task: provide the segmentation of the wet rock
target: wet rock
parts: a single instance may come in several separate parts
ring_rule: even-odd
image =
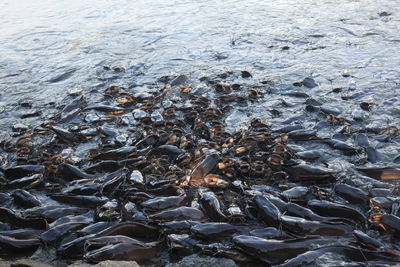
[[[38,261],[33,260],[29,259],[21,259],[16,261],[7,263],[3,262],[0,262],[0,266],[3,266],[3,264],[5,264],[4,266],[14,267],[50,267],[54,265],[52,265]]]
[[[68,265],[68,267],[140,267],[140,265],[135,261],[116,261],[109,260],[101,262],[100,262],[94,265],[93,264],[89,264],[82,262],[77,262],[73,264]]]
[[[233,260],[224,258],[218,258],[206,256],[207,257],[196,255],[193,255],[185,257],[182,260],[177,263],[171,263],[166,265],[166,267],[183,267],[202,266],[225,267],[236,267],[238,266]]]

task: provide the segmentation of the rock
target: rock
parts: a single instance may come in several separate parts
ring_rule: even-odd
[[[29,259],[19,259],[21,260],[13,261],[1,261],[0,259],[0,267],[51,267],[53,266],[42,262],[36,261]]]
[[[99,263],[95,265],[88,264],[83,262],[76,262],[73,264],[67,266],[69,267],[140,267],[140,265],[135,261],[116,261],[108,260]]]
[[[166,267],[183,267],[202,266],[223,267],[237,267],[236,263],[233,260],[224,258],[217,258],[208,256],[206,257],[201,257],[197,255],[192,255],[190,256],[184,257],[180,262],[167,264]]]

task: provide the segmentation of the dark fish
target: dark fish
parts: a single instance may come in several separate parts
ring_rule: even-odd
[[[91,208],[99,206],[107,202],[109,198],[105,197],[90,196],[82,195],[68,195],[60,193],[61,194],[49,194],[49,196],[53,199],[63,203],[67,203],[67,204],[85,207]]]
[[[387,181],[400,179],[400,169],[396,168],[388,167],[374,167],[370,168],[356,168],[357,170],[367,176],[375,179]]]
[[[383,224],[388,227],[394,232],[396,236],[400,237],[400,218],[394,215],[390,214],[386,214],[382,215],[380,220],[382,224]]]
[[[180,85],[184,84],[188,79],[189,78],[185,75],[180,75],[177,77],[173,80],[172,79],[171,86]]]
[[[101,184],[97,183],[88,183],[90,184],[85,184],[81,185],[79,184],[75,186],[71,186],[66,188],[63,192],[64,193],[68,195],[68,194],[79,195],[93,195],[99,192],[100,188],[101,188]]]
[[[87,102],[85,97],[83,96],[81,96],[76,98],[63,108],[62,112],[60,113],[64,114],[68,113],[74,110],[80,110],[86,103]]]
[[[297,152],[296,155],[297,156],[302,159],[307,160],[315,160],[320,158],[321,157],[321,153],[319,151],[315,150],[311,150],[309,151]]]
[[[289,204],[280,198],[270,194],[269,196],[268,194],[268,200],[274,204],[279,210],[284,211],[286,209],[286,205]]]
[[[34,174],[44,173],[46,169],[44,166],[40,165],[18,165],[20,166],[11,167],[4,170],[4,174],[5,174],[7,179],[18,179]]]
[[[69,181],[79,179],[94,179],[98,177],[98,175],[96,175],[88,174],[81,170],[77,167],[67,163],[62,163],[58,165],[58,173],[64,178]]]
[[[310,89],[314,88],[315,87],[319,85],[315,82],[315,80],[309,77],[305,77],[307,78],[304,78],[302,82],[300,83],[304,86]]]
[[[309,250],[310,246],[315,245],[322,245],[331,243],[336,240],[331,238],[309,237],[286,240],[269,240],[252,236],[244,235],[238,235],[233,237],[233,240],[235,247],[255,257],[268,264],[277,264],[282,263],[286,260],[294,257]]]
[[[343,223],[335,223],[319,221],[314,221],[306,220],[301,218],[283,215],[281,218],[281,222],[284,229],[293,233],[300,234],[316,235],[331,236],[340,236],[350,234],[355,228]]]
[[[18,252],[24,251],[24,252],[28,251],[32,251],[36,249],[40,244],[40,240],[36,238],[34,239],[16,239],[12,237],[0,235],[0,247],[2,252],[6,252],[11,254]]]
[[[28,189],[38,186],[43,184],[44,180],[44,178],[42,174],[34,174],[34,175],[26,177],[20,179],[16,179],[11,181],[7,183],[6,187],[9,189],[21,188]]]
[[[42,230],[27,228],[29,229],[20,229],[12,230],[0,231],[0,235],[6,236],[18,239],[35,239],[39,238],[40,234],[44,232],[45,230],[42,229]]]
[[[126,175],[124,174],[121,175],[116,177],[103,183],[101,186],[99,191],[100,195],[110,197],[108,198],[113,198],[114,196],[118,191],[122,185],[126,180]]]
[[[80,109],[75,109],[71,111],[70,112],[61,114],[60,119],[55,123],[60,124],[69,122],[78,116],[81,111]]]
[[[145,201],[141,203],[141,206],[147,209],[154,210],[163,210],[165,209],[178,207],[183,205],[186,200],[186,196],[172,196],[168,197],[158,197],[151,199]]]
[[[291,236],[283,231],[284,230],[279,230],[273,227],[266,227],[268,228],[257,229],[250,231],[250,235],[255,236],[260,238],[269,239],[289,239]]]
[[[251,73],[247,71],[241,71],[241,77],[244,78],[248,78],[252,77]]]
[[[313,221],[317,221],[336,222],[344,222],[352,224],[351,221],[346,220],[346,219],[331,217],[326,217],[315,214],[314,212],[309,209],[299,205],[295,203],[288,203],[285,208],[286,209],[281,212],[283,212],[287,215],[298,217]]]
[[[391,195],[392,194],[392,190],[391,189],[383,188],[372,188],[370,191],[371,198],[372,197],[386,197]]]
[[[96,234],[118,223],[116,222],[118,221],[101,221],[89,225],[77,231],[79,235],[87,235]]]
[[[137,261],[142,260],[148,260],[153,259],[156,255],[160,248],[160,243],[158,242],[147,243],[141,242],[134,243],[120,243],[113,245],[109,245],[85,254],[84,259],[89,262],[99,262],[107,260],[133,260]]]
[[[81,258],[82,256],[85,252],[85,247],[86,241],[94,236],[95,235],[91,234],[76,238],[73,240],[68,242],[62,243],[60,245],[57,249],[57,255],[61,256],[61,258],[66,258],[71,259]]]
[[[187,220],[200,221],[204,219],[205,217],[202,211],[198,209],[189,207],[179,207],[179,208],[162,211],[153,215],[149,216],[150,219],[156,221],[163,221],[182,220]]]
[[[336,184],[334,188],[335,192],[341,196],[345,199],[351,202],[361,204],[365,204],[369,201],[369,196],[366,192],[359,188],[354,187],[346,184]]]
[[[38,229],[46,229],[48,228],[48,224],[46,220],[37,216],[23,217],[16,214],[12,211],[6,208],[1,208],[0,206],[0,221],[9,223],[10,224],[14,226],[21,227],[26,227]]]
[[[88,213],[81,215],[67,215],[69,216],[62,217],[53,222],[49,224],[50,228],[54,228],[56,226],[63,224],[75,222],[83,223],[87,223],[89,224],[93,222],[93,218],[91,213],[89,211]]]
[[[63,81],[69,78],[73,75],[76,70],[77,69],[74,69],[70,70],[60,75],[53,78],[48,81],[50,83],[55,83]]]
[[[86,250],[91,250],[100,248],[107,245],[122,243],[144,243],[142,242],[137,240],[126,236],[120,235],[114,235],[112,236],[93,237],[91,238],[86,240],[85,243]]]
[[[5,193],[0,193],[0,206],[3,207],[8,207],[12,204],[13,200],[13,198],[9,195]]]
[[[287,133],[298,130],[304,130],[304,127],[300,125],[288,125],[273,131],[273,132],[286,133]]]
[[[140,223],[134,222],[121,222],[117,224],[105,229],[102,231],[96,234],[96,237],[102,236],[119,235],[123,235],[136,239],[140,239],[153,240],[159,237],[159,232],[156,227]]]
[[[289,175],[289,179],[295,181],[311,181],[330,182],[335,179],[333,175],[333,170],[328,168],[317,166],[313,166],[305,164],[301,164],[293,166],[292,166],[285,168],[285,170]]]
[[[199,242],[195,239],[191,237],[187,234],[171,234],[167,236],[168,247],[169,247],[171,251],[170,253],[173,255],[188,255],[193,254],[194,250],[194,248]]]
[[[216,239],[230,236],[238,231],[236,227],[233,225],[226,223],[199,223],[201,224],[194,225],[191,229],[192,233],[197,237],[201,239],[210,240],[214,240]]]
[[[100,172],[112,172],[117,170],[121,168],[121,166],[119,162],[114,160],[104,160],[89,166],[85,168],[84,169],[85,172],[92,174]]]
[[[310,96],[306,93],[298,91],[292,91],[294,92],[289,92],[282,95],[294,97],[305,98],[309,98]]]
[[[140,166],[143,162],[145,158],[145,157],[140,156],[138,157],[125,159],[123,160],[104,160],[96,163],[85,168],[84,169],[85,172],[92,174],[98,173],[113,172],[120,170],[122,168],[131,168]]]
[[[360,149],[356,147],[352,146],[352,145],[342,141],[333,139],[323,139],[325,140],[321,140],[321,142],[328,145],[334,149],[336,149],[342,151],[345,155],[349,155],[349,156],[353,155],[357,155],[360,151]]]
[[[288,132],[288,135],[289,139],[296,140],[300,140],[298,141],[305,140],[309,140],[316,139],[317,137],[316,133],[318,132],[314,130],[307,130],[301,129],[299,130],[295,130]]]
[[[369,162],[374,163],[376,163],[382,160],[382,158],[380,154],[375,148],[371,147],[367,147],[365,150],[367,154],[367,158]]]
[[[260,195],[258,195],[253,198],[257,211],[258,217],[265,223],[269,226],[278,227],[281,215],[280,211],[279,210],[271,201],[264,197]]]
[[[122,147],[117,149],[109,150],[105,152],[103,152],[93,158],[95,160],[118,160],[125,159],[131,157],[135,157],[137,154],[137,148],[134,146],[125,146],[127,147]]]
[[[52,222],[62,217],[70,215],[77,215],[86,213],[89,210],[85,208],[72,207],[58,206],[45,206],[43,207],[37,207],[25,210],[23,214],[26,217],[40,217],[45,219],[49,222]]]
[[[309,199],[311,194],[309,188],[301,186],[297,186],[290,189],[283,191],[282,194],[283,199],[287,201],[298,202],[296,203],[303,202],[307,202]]]
[[[24,208],[32,208],[37,206],[41,206],[41,202],[34,196],[25,190],[21,189],[16,189],[12,194],[13,199],[14,197],[14,202]]]
[[[109,173],[103,175],[98,178],[97,181],[105,183],[103,182],[105,182],[113,180],[115,178],[116,178],[127,175],[127,173],[130,171],[126,168],[120,168],[119,170]]]
[[[81,141],[85,139],[83,137],[64,129],[60,127],[55,126],[51,126],[50,128],[60,140],[66,143],[76,143]]]
[[[75,231],[80,229],[88,225],[88,223],[76,222],[71,222],[69,223],[61,224],[54,227],[45,232],[40,235],[40,240],[47,244],[55,245],[57,241],[67,234],[71,231]]]
[[[354,230],[353,233],[353,235],[357,241],[359,243],[363,246],[369,249],[375,250],[380,248],[383,247],[383,244],[379,241],[358,230]]]
[[[324,105],[320,107],[320,111],[324,112],[322,113],[331,114],[337,116],[341,113],[340,109],[339,109],[335,107],[327,106]]]
[[[163,223],[160,224],[163,230],[163,233],[168,234],[189,234],[190,232],[191,227],[198,224],[198,222],[188,221],[189,220],[186,220],[182,221],[174,221]]]
[[[147,157],[149,157],[155,154],[158,155],[165,155],[177,157],[178,156],[185,153],[186,151],[177,147],[178,146],[170,145],[160,145],[162,146],[158,146],[158,147],[151,150],[149,152],[147,155]]]
[[[203,178],[208,174],[213,171],[217,164],[219,160],[219,157],[215,154],[211,154],[213,155],[207,155],[204,160],[199,163],[194,169],[191,174],[190,179],[190,184],[194,186],[198,186],[204,183],[204,182]]]
[[[366,219],[364,215],[356,209],[343,205],[323,200],[310,200],[308,203],[309,208],[318,214],[324,216],[342,217],[361,224],[362,227],[364,227],[366,223]]]
[[[227,218],[223,213],[221,210],[220,202],[219,201],[215,194],[211,192],[206,192],[202,194],[201,193],[199,201],[200,205],[200,206],[204,213],[211,219],[218,222],[225,221],[227,220]]]
[[[383,208],[384,209],[388,209],[392,206],[394,202],[393,199],[390,199],[386,197],[372,197],[374,198],[370,198],[370,205],[375,209],[379,209]]]
[[[355,142],[358,146],[366,148],[370,146],[368,138],[368,136],[362,133],[358,134],[357,134],[355,138]]]
[[[82,110],[86,111],[89,110],[94,110],[102,112],[111,112],[109,113],[118,112],[122,112],[126,109],[120,107],[112,106],[105,104],[96,104],[88,106]]]

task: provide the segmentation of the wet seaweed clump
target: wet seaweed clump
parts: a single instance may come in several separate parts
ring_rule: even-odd
[[[186,255],[200,254],[229,258],[242,265],[300,266],[314,263],[325,254],[338,255],[344,262],[366,262],[373,265],[395,265],[400,261],[399,241],[400,233],[399,170],[397,158],[391,166],[364,165],[378,160],[380,154],[370,145],[367,133],[348,131],[350,122],[338,117],[336,110],[323,107],[315,101],[306,101],[304,112],[318,111],[319,119],[345,129],[341,134],[354,137],[354,144],[339,139],[322,137],[318,128],[308,128],[284,122],[273,130],[266,120],[249,115],[247,107],[261,104],[271,92],[262,87],[202,77],[203,85],[192,85],[186,74],[175,77],[164,76],[149,88],[127,88],[112,86],[91,94],[78,93],[65,98],[54,114],[46,114],[40,125],[32,127],[19,123],[14,125],[12,132],[1,139],[0,202],[0,252],[5,258],[45,254],[50,263],[82,261],[93,263],[109,260],[132,260],[148,264],[164,264],[177,261]],[[320,150],[339,152],[358,161],[344,174]],[[295,86],[311,88],[318,86],[310,77]],[[238,72],[238,80],[253,77],[248,71]],[[298,94],[290,94],[287,98],[299,98]],[[230,72],[221,79],[234,75]]]

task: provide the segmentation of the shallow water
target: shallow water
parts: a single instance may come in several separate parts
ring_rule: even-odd
[[[341,77],[341,70],[350,70],[357,87],[369,90],[382,87],[391,92],[384,93],[387,98],[396,96],[394,89],[398,87],[400,55],[399,22],[399,5],[394,1],[254,1],[153,1],[96,1],[5,1],[0,4],[0,24],[2,28],[0,35],[0,62],[1,106],[12,106],[22,98],[31,98],[37,102],[61,99],[66,91],[76,86],[90,88],[99,83],[122,83],[130,86],[154,81],[158,77],[174,72],[189,74],[193,77],[229,70],[249,70],[256,80],[272,80],[280,84],[290,84],[305,76],[313,75],[320,84],[321,91],[334,86],[347,86],[349,79]],[[103,66],[124,66],[125,74],[114,77],[103,73]]]
[[[96,98],[95,89],[103,90],[111,85],[119,85],[133,92],[159,89],[160,85],[154,82],[163,75],[187,74],[193,86],[205,86],[204,95],[214,97],[214,90],[198,81],[200,77],[207,76],[228,84],[239,83],[245,90],[237,92],[246,95],[248,88],[254,88],[264,96],[257,102],[236,106],[223,120],[234,130],[247,125],[252,118],[260,117],[266,120],[273,130],[288,125],[300,125],[306,128],[318,130],[318,137],[330,138],[340,131],[344,126],[328,124],[319,113],[305,111],[307,97],[287,96],[288,93],[305,93],[325,107],[339,109],[339,117],[349,120],[353,133],[365,129],[383,129],[400,124],[400,16],[400,5],[395,1],[300,0],[252,1],[145,1],[70,0],[14,1],[2,0],[0,6],[0,132],[9,132],[14,122],[22,122],[28,125],[37,125],[47,120],[67,95],[68,90],[81,87],[89,98]],[[297,142],[305,149],[319,150],[326,165],[352,177],[352,164],[359,160],[359,155],[345,156],[342,152],[314,142]],[[390,135],[387,142],[379,141],[383,134],[369,134],[370,143],[383,157],[376,165],[392,165],[391,160],[400,153],[398,132]],[[19,118],[29,109],[17,105],[22,100],[32,100],[32,108],[42,109],[42,115],[24,119]],[[292,86],[293,83],[302,81],[306,77],[312,77],[318,85],[312,88]],[[360,102],[372,103],[371,111],[360,110]],[[248,70],[253,76],[247,79],[239,77],[242,70]],[[225,80],[215,76],[230,71],[234,73]],[[333,88],[342,88],[340,93],[332,93]],[[345,141],[354,143],[352,134]]]

